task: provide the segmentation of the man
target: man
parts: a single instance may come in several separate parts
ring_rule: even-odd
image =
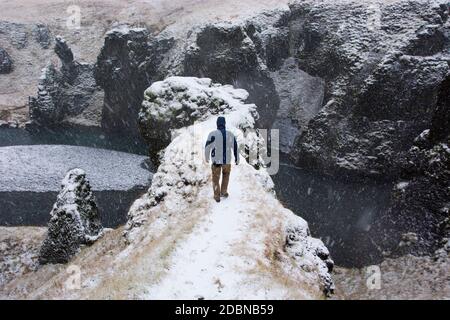
[[[228,185],[231,168],[231,149],[233,149],[235,164],[238,165],[239,161],[238,147],[236,139],[232,132],[228,131],[225,126],[226,122],[224,117],[217,117],[217,130],[211,132],[208,137],[205,147],[205,158],[208,164],[211,156],[212,160],[212,179],[215,202],[220,202],[220,197],[228,197],[227,189]],[[222,174],[222,183],[219,182]]]

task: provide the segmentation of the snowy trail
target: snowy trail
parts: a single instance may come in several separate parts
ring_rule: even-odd
[[[244,238],[250,222],[249,205],[245,198],[245,186],[244,177],[240,166],[233,166],[231,172],[229,190],[230,197],[217,203],[213,200],[212,186],[208,188],[207,196],[210,200],[210,209],[186,240],[178,247],[172,257],[173,264],[160,283],[149,289],[148,298],[157,299],[180,299],[185,298],[192,299],[202,297],[209,299],[225,299],[239,296],[240,279],[237,265],[242,263],[236,256],[236,249],[232,246]]]

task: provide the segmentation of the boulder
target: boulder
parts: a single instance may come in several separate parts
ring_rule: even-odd
[[[82,245],[87,244],[91,244],[99,238],[102,234],[103,229],[100,222],[97,205],[84,171],[80,169],[72,169],[66,175],[61,184],[61,190],[50,214],[51,218],[49,222],[47,236],[42,245],[39,256],[39,261],[41,264],[52,263],[66,263],[76,254]]]

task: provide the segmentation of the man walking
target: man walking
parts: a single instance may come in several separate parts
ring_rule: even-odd
[[[217,130],[212,131],[208,136],[205,147],[205,158],[208,164],[211,156],[212,162],[212,179],[215,202],[220,202],[220,197],[228,197],[228,193],[227,191],[231,167],[231,148],[233,151],[236,165],[239,165],[239,158],[237,142],[235,137],[232,132],[228,131],[225,126],[226,122],[224,117],[217,117]],[[220,178],[222,174],[222,181],[220,185]]]

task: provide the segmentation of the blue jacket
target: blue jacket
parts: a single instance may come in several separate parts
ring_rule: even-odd
[[[209,135],[206,142],[205,149],[205,158],[208,163],[211,157],[213,164],[231,164],[231,149],[233,149],[234,157],[237,163],[239,159],[238,151],[238,147],[236,139],[233,133],[225,129],[225,117],[218,117],[217,122],[217,130],[212,131]]]

